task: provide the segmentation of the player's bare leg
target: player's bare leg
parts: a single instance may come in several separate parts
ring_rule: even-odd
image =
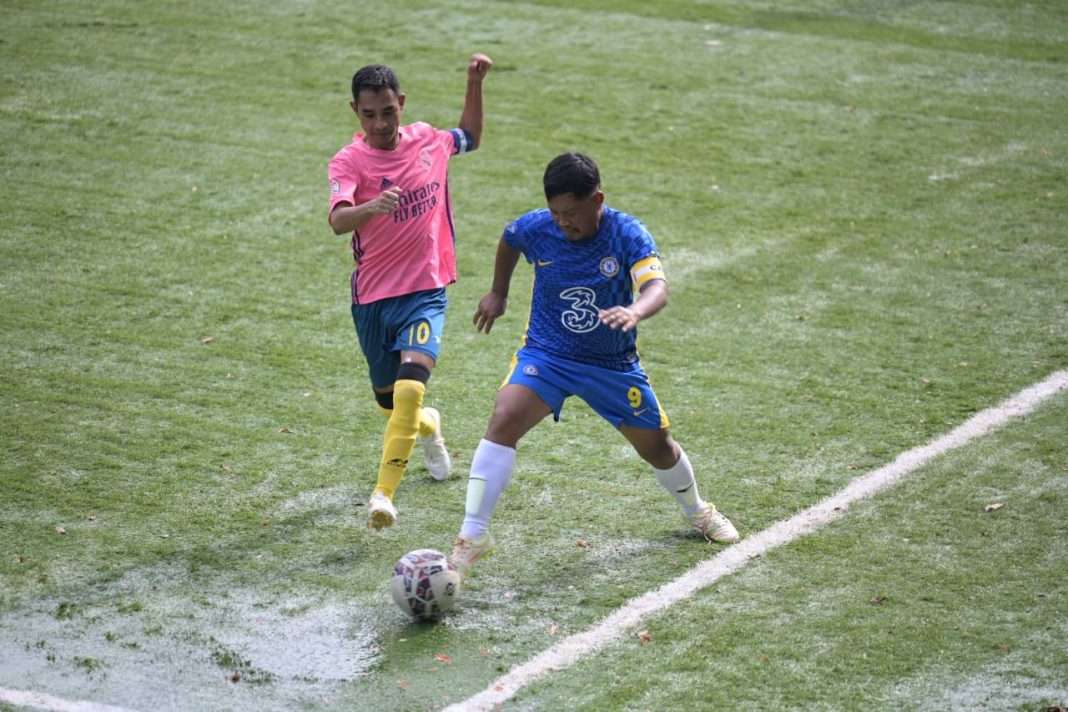
[[[658,481],[677,501],[690,524],[709,541],[732,543],[739,539],[738,532],[728,518],[716,509],[714,505],[701,499],[691,465],[686,454],[671,436],[667,428],[649,429],[621,426],[620,430],[641,457],[653,467]]]

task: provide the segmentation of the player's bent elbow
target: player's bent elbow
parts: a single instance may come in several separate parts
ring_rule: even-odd
[[[338,206],[335,210],[328,215],[328,223],[335,235],[341,235],[348,232],[351,232],[353,228],[345,224],[346,222],[340,214],[341,212],[340,208],[347,207],[343,204]]]

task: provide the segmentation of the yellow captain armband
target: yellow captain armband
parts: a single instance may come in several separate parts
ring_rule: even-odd
[[[631,267],[630,272],[635,289],[640,291],[644,284],[655,279],[659,279],[666,280],[660,260],[658,256],[654,255],[645,258],[637,262]]]

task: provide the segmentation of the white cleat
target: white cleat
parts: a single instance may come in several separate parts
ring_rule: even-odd
[[[383,492],[376,490],[371,496],[368,505],[369,509],[368,528],[376,530],[381,530],[394,525],[397,518],[397,511],[390,498],[386,496]]]
[[[727,517],[720,512],[711,504],[703,503],[697,512],[689,516],[689,520],[693,527],[709,542],[728,543],[733,543],[738,541],[740,537],[736,529]]]
[[[434,424],[434,434],[427,436],[418,436],[418,442],[422,445],[425,464],[432,477],[436,480],[441,481],[447,478],[451,470],[451,458],[446,447],[441,431],[441,416],[437,409],[430,407],[424,407],[423,412]]]
[[[466,577],[475,562],[491,553],[495,547],[495,543],[491,535],[487,533],[478,539],[468,539],[461,537],[456,538],[452,552],[448,559],[462,576]]]

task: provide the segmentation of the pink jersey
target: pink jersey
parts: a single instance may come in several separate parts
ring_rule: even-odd
[[[400,127],[398,145],[392,151],[369,147],[360,132],[330,160],[328,173],[331,187],[330,211],[340,203],[364,204],[391,186],[398,186],[403,190],[396,210],[392,214],[375,216],[353,233],[352,246],[356,266],[352,275],[352,302],[360,304],[445,286],[456,280],[455,239],[447,181],[448,160],[454,155],[470,150],[470,136],[462,129],[440,130],[422,122]]]

